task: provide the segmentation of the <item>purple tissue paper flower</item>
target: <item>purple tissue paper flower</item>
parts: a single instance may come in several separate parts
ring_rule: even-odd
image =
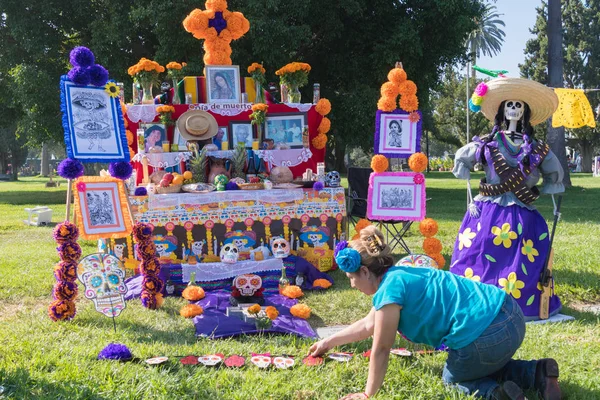
[[[119,360],[123,361],[132,360],[133,356],[130,350],[125,345],[117,343],[111,343],[99,352],[98,359],[101,360],[105,359],[108,360]]]
[[[342,250],[346,248],[348,246],[348,242],[346,241],[340,241],[336,246],[334,252],[334,257]]]
[[[110,163],[108,169],[111,176],[118,179],[125,180],[132,176],[133,169],[130,163],[126,162],[116,162]]]
[[[108,80],[108,72],[102,65],[96,64],[88,68],[89,73],[92,85],[99,86],[105,86]]]
[[[135,189],[134,195],[137,196],[145,196],[147,195],[147,191],[146,188],[142,187],[139,187]]]
[[[83,67],[74,67],[69,71],[67,75],[68,79],[77,85],[81,85],[84,86],[89,84],[91,79],[88,69]]]
[[[82,46],[74,48],[70,53],[70,63],[75,67],[82,67],[84,68],[92,66],[95,62],[95,57],[92,51],[86,47]]]
[[[225,186],[225,189],[228,190],[240,190],[240,189],[236,182],[229,181]]]
[[[84,168],[83,164],[79,161],[74,159],[67,158],[60,163],[57,168],[58,175],[62,177],[69,180],[76,179],[84,174]]]
[[[313,184],[313,189],[319,191],[323,189],[324,188],[324,184],[322,182],[318,181]]]

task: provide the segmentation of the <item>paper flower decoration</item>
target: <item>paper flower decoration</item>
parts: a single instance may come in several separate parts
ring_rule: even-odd
[[[316,137],[312,139],[312,144],[315,149],[321,150],[325,148],[328,139],[326,135],[321,133],[316,136]]]
[[[393,97],[382,97],[378,102],[378,109],[385,112],[390,112],[396,109],[396,105],[395,96]]]
[[[315,108],[315,109],[320,115],[324,116],[328,115],[331,111],[331,104],[329,100],[325,98],[321,98],[318,102]]]
[[[326,279],[317,279],[313,282],[313,286],[318,287],[322,287],[322,288],[326,289],[332,286],[331,282]]]
[[[427,157],[424,153],[418,152],[413,154],[409,157],[408,164],[410,169],[415,172],[422,172],[426,170],[428,163],[428,159]]]
[[[271,306],[267,306],[265,310],[265,312],[267,316],[270,320],[274,320],[279,316],[279,312],[278,311],[275,307]]]
[[[375,173],[379,173],[383,172],[387,170],[389,166],[389,162],[387,158],[383,155],[379,154],[380,155],[375,155],[372,159],[371,163],[371,167]]]
[[[84,166],[79,160],[67,158],[58,165],[57,170],[58,175],[66,179],[70,180],[78,178],[84,174]]]
[[[426,254],[432,254],[441,253],[442,249],[442,244],[440,240],[432,237],[429,237],[424,240],[423,244],[423,248]]]
[[[413,81],[409,80],[405,80],[404,82],[400,83],[399,88],[399,94],[402,96],[415,96],[417,92],[417,87],[415,83]]]
[[[187,305],[186,305],[180,309],[180,315],[184,317],[185,318],[192,318],[196,316],[204,314],[203,313],[203,309],[201,306],[194,304],[189,304]]]
[[[432,237],[436,235],[438,231],[438,226],[437,222],[433,219],[431,218],[427,218],[423,220],[422,220],[419,225],[419,229],[422,235],[426,237]]]
[[[399,103],[400,108],[410,113],[411,112],[416,111],[418,108],[418,98],[414,95],[403,95],[400,100]]]
[[[307,305],[301,304],[296,304],[290,308],[290,312],[293,316],[304,319],[308,319],[310,317],[311,313],[311,309]]]
[[[327,117],[323,117],[323,118],[320,124],[319,125],[318,130],[317,130],[319,134],[325,134],[329,132],[331,127],[331,122]]]
[[[197,301],[203,299],[205,296],[205,292],[202,288],[198,286],[192,285],[193,286],[188,286],[182,293],[182,297],[187,300],[190,301]]]
[[[430,257],[438,264],[438,269],[442,269],[445,265],[446,261],[442,254],[440,253],[437,253],[433,254],[426,254]]]
[[[401,68],[393,68],[388,74],[388,79],[389,81],[399,85],[399,84],[407,80],[407,75],[405,71]]]
[[[282,290],[281,294],[289,298],[295,299],[303,296],[303,293],[300,287],[295,285],[288,285]]]
[[[125,345],[117,343],[111,343],[99,352],[98,356],[98,360],[112,360],[125,361],[132,360],[133,356],[130,350]]]

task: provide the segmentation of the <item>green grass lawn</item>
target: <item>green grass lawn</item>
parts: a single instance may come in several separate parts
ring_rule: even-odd
[[[345,364],[327,363],[321,367],[310,368],[300,365],[289,371],[262,371],[250,365],[241,370],[214,369],[181,366],[175,357],[218,352],[247,355],[253,352],[305,356],[312,341],[289,336],[256,336],[214,341],[195,338],[192,322],[179,316],[178,311],[186,302],[178,298],[167,298],[164,307],[157,311],[145,310],[137,300],[129,302],[128,307],[117,320],[117,335],[112,332],[112,321],[94,311],[93,304],[80,294],[76,319],[66,323],[53,323],[46,314],[54,281],[52,269],[58,259],[50,227],[28,227],[21,222],[27,217],[24,208],[39,205],[49,205],[54,211],[53,222],[64,219],[66,187],[45,189],[44,179],[28,178],[16,183],[0,182],[0,385],[6,388],[0,399],[232,399],[335,399],[350,392],[364,391],[369,363],[360,356]],[[588,175],[573,175],[574,187],[568,190],[563,200],[562,215],[556,234],[554,267],[557,293],[564,303],[563,313],[575,316],[575,322],[528,326],[525,342],[517,354],[517,358],[530,359],[551,356],[558,360],[561,370],[561,383],[566,399],[600,399],[600,321],[597,315],[577,311],[583,303],[600,303],[600,182]],[[446,354],[438,354],[409,358],[393,357],[379,399],[463,399],[467,397],[443,385],[440,377]],[[440,223],[438,238],[444,243],[444,254],[448,263],[466,205],[465,184],[448,173],[435,172],[427,176],[428,215]],[[370,307],[370,298],[350,288],[343,273],[334,272],[335,285],[325,293],[307,293],[302,300],[314,310],[310,321],[313,326],[347,324],[365,315]],[[112,341],[125,343],[138,359],[130,363],[99,362],[96,354]],[[159,367],[150,367],[140,360],[159,355],[171,356],[171,362]],[[537,201],[537,207],[552,225],[552,203],[550,197]],[[416,251],[423,239],[414,225],[407,236],[408,245]],[[370,341],[347,346],[342,350],[359,353],[370,348]],[[85,254],[95,251],[95,242],[81,242]],[[398,338],[398,346],[415,348]]]

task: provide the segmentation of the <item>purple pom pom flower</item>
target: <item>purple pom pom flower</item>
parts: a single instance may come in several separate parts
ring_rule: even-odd
[[[225,186],[225,188],[227,191],[232,190],[240,190],[240,189],[236,182],[230,181]]]
[[[147,194],[147,189],[143,187],[139,187],[135,189],[134,195],[137,196],[146,196]]]
[[[89,72],[87,68],[79,67],[74,67],[69,71],[67,75],[68,79],[77,85],[86,86],[84,85],[89,85],[91,78]]]
[[[68,221],[59,224],[54,228],[53,233],[54,239],[57,243],[61,244],[67,242],[76,242],[78,238],[78,228],[72,223]]]
[[[348,242],[346,241],[340,241],[336,246],[334,252],[334,257],[342,250],[348,247]]]
[[[107,70],[102,66],[98,64],[96,64],[88,68],[89,73],[91,82],[92,85],[99,86],[105,86],[108,80],[109,75]]]
[[[125,180],[132,176],[133,169],[130,163],[126,162],[116,162],[110,163],[108,169],[111,176],[118,179]]]
[[[78,160],[72,159],[67,158],[60,163],[57,168],[58,175],[66,179],[71,180],[78,178],[84,174],[84,167],[82,163]]]
[[[319,191],[323,189],[324,188],[324,184],[322,182],[318,181],[313,184],[313,189]]]
[[[70,53],[70,63],[75,67],[82,67],[84,68],[92,66],[95,62],[95,57],[92,51],[86,47],[82,46],[78,46],[73,49]]]
[[[101,360],[114,360],[125,361],[132,360],[133,356],[130,350],[125,345],[117,343],[111,343],[99,352],[98,359]]]
[[[77,296],[78,292],[78,285],[74,282],[65,281],[63,282],[57,282],[53,289],[53,295],[54,299],[59,300],[74,301]]]

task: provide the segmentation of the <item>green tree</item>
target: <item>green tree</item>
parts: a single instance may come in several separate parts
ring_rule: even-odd
[[[541,7],[537,7],[537,17],[535,26],[530,30],[536,37],[528,41],[525,49],[526,57],[524,64],[520,65],[522,75],[526,77],[551,86],[574,88],[598,88],[600,84],[600,46],[595,39],[600,33],[600,4],[597,0],[584,2],[580,0],[567,0],[562,2],[561,14],[562,20],[562,39],[563,67],[562,79],[555,83],[550,82],[548,74],[548,56],[550,49],[547,35],[549,18],[548,13],[548,4],[543,2]],[[584,127],[577,129],[567,129],[568,133],[573,136],[582,156],[582,167],[584,172],[591,172],[592,158],[594,149],[600,142],[599,129]],[[560,157],[567,174],[566,161],[566,155],[562,156],[565,152],[565,143],[564,133],[559,130],[549,133],[548,139],[553,151]],[[594,110],[600,102],[597,95],[587,94],[591,104]],[[566,174],[565,184],[570,185],[570,180]]]
[[[467,45],[470,52],[470,61],[475,65],[477,60],[481,55],[494,56],[498,54],[501,50],[502,45],[504,41],[505,33],[499,26],[505,27],[504,21],[499,18],[503,15],[497,12],[496,6],[486,3],[482,16],[475,19],[476,28],[469,33],[467,40]],[[475,70],[472,70],[472,77],[475,78]]]

